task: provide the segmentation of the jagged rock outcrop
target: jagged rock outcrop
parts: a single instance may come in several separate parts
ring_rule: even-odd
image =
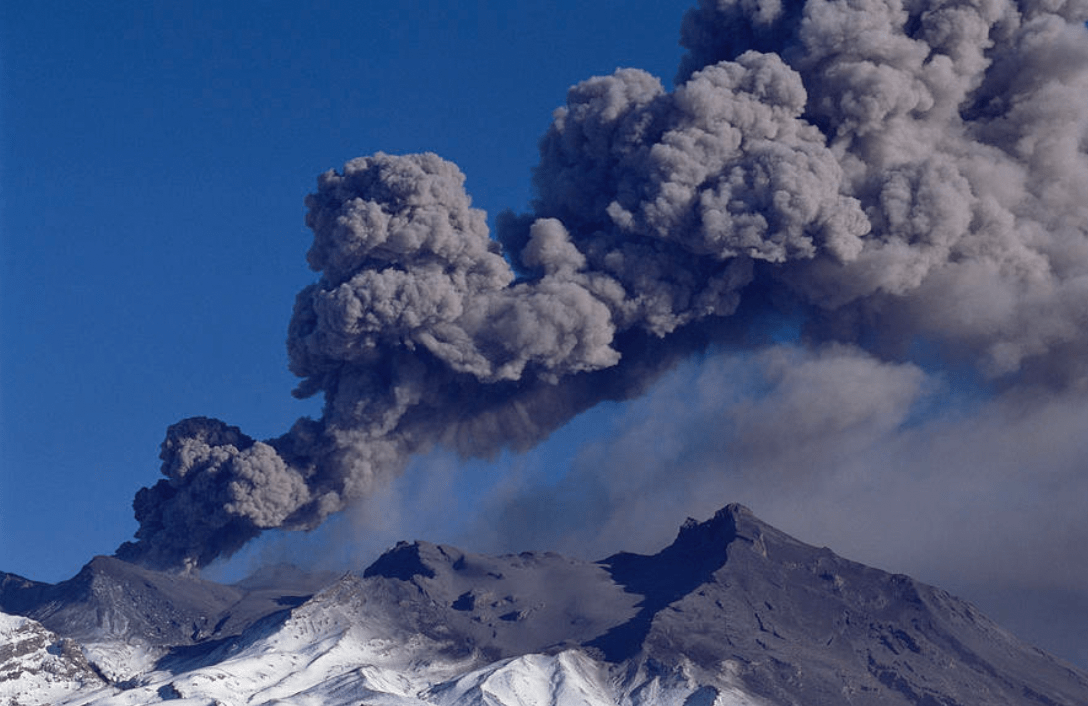
[[[0,613],[0,706],[36,706],[64,698],[67,694],[101,687],[105,683],[101,676],[88,661],[75,641],[57,636],[37,622],[28,618]]]

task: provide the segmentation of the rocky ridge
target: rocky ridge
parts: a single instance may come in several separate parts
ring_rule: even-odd
[[[887,574],[801,542],[759,520],[743,506],[730,505],[705,522],[687,521],[672,544],[654,555],[620,553],[597,562],[573,560],[548,551],[490,557],[428,542],[398,543],[364,571],[329,581],[312,596],[299,589],[318,583],[285,569],[230,586],[141,569],[115,559],[95,559],[74,579],[52,587],[5,575],[0,609],[37,616],[68,643],[73,666],[82,655],[90,676],[69,681],[56,705],[124,706],[180,699],[227,704],[317,703],[457,706],[546,704],[591,706],[669,704],[690,706],[763,705],[1073,706],[1088,703],[1088,675],[1016,639],[966,602],[903,575]],[[13,674],[14,652],[0,662],[0,673]]]

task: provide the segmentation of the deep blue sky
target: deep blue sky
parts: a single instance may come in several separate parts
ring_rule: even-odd
[[[572,83],[622,66],[638,65],[670,81],[679,58],[678,27],[688,0],[642,2],[148,3],[4,2],[0,22],[2,290],[0,486],[0,569],[51,582],[71,576],[95,553],[109,553],[136,529],[129,504],[136,489],[158,479],[158,448],[167,425],[189,415],[219,416],[260,439],[278,435],[316,403],[293,400],[283,341],[294,294],[315,278],[304,262],[310,239],[302,203],[319,173],[371,152],[433,151],[461,165],[475,204],[490,213],[526,205],[538,140]]]

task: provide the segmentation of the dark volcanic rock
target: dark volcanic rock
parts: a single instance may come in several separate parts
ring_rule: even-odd
[[[841,558],[828,549],[809,546],[758,520],[746,507],[731,504],[706,522],[687,521],[672,544],[653,556],[622,553],[593,564],[566,559],[551,552],[489,558],[423,542],[398,544],[367,569],[361,591],[399,617],[403,628],[468,647],[492,658],[580,646],[614,664],[692,665],[709,673],[730,670],[752,691],[777,704],[910,704],[942,706],[1047,704],[1069,706],[1088,704],[1088,676],[1013,637],[964,601],[902,575],[894,575]]]
[[[0,572],[0,612],[5,612],[12,615],[23,615],[41,602],[44,594],[51,588],[50,584],[30,580],[16,574]]]
[[[731,505],[703,524],[686,523],[674,544],[652,557],[621,554],[604,561],[617,582],[643,597],[638,616],[591,643],[613,659],[640,655],[668,664],[681,656],[710,671],[729,663],[751,690],[781,704],[930,704],[936,706],[1017,704],[1088,704],[1088,676],[1013,637],[964,601],[902,575],[894,575],[843,559],[827,549],[809,546],[764,523],[743,506]]]
[[[11,574],[0,575],[0,611],[32,618],[57,634],[87,642],[117,639],[140,642],[157,647],[176,647],[236,635],[261,618],[299,604],[334,578],[328,574],[312,575],[282,567],[272,567],[235,585],[225,585],[190,576],[147,569],[113,557],[94,557],[74,578],[54,585],[33,582]]]
[[[417,576],[428,578],[435,578],[435,570],[430,567],[422,556],[422,552],[431,550],[430,546],[424,546],[418,543],[399,542],[394,548],[384,553],[370,566],[364,572],[364,578],[368,578],[373,576],[399,579],[407,581]],[[435,547],[441,552],[441,548]]]
[[[565,558],[553,552],[530,552],[496,557],[462,552],[455,548],[423,542],[399,543],[364,571],[365,591],[372,601],[385,601],[390,612],[400,615],[405,627],[468,650],[483,653],[494,659],[534,652],[550,653],[588,641],[635,614],[635,597],[622,590],[599,564]]]
[[[713,574],[726,563],[728,546],[737,538],[735,522],[728,508],[702,525],[691,519],[685,522],[673,544],[652,557],[624,552],[599,562],[626,591],[644,597],[638,604],[639,612],[631,620],[616,626],[588,644],[603,651],[605,659],[616,662],[632,658],[641,649],[658,613],[713,579]]]
[[[242,598],[244,592],[239,589],[192,577],[149,570],[112,557],[94,557],[74,578],[54,585],[42,595],[37,605],[25,613],[56,633],[86,641],[120,638],[141,640],[153,646],[192,644],[213,630],[218,616]]]

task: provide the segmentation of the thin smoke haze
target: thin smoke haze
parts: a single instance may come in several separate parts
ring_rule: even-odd
[[[679,362],[716,344],[751,352],[769,395],[726,403],[731,443],[719,450],[771,475],[784,445],[828,464],[853,450],[874,459],[880,443],[905,444],[912,432],[897,432],[925,391],[925,366],[969,371],[999,400],[974,422],[959,422],[963,435],[1026,434],[1018,420],[1052,399],[1081,412],[1088,375],[1088,35],[1088,2],[705,2],[685,16],[681,43],[688,49],[671,92],[643,70],[624,69],[574,85],[541,142],[531,214],[501,213],[495,239],[465,191],[459,168],[433,154],[361,157],[321,176],[306,204],[314,241],[307,260],[321,278],[299,293],[287,335],[291,369],[301,380],[295,395],[325,397],[321,419],[301,419],[282,436],[260,442],[222,421],[195,417],[172,425],[162,446],[162,481],[139,492],[133,502],[140,528],[117,556],[158,568],[200,567],[236,551],[266,529],[309,529],[381,488],[416,456],[440,446],[469,457],[530,448],[578,414],[602,401],[637,398]],[[768,346],[767,319],[797,327],[802,343],[789,354]],[[713,456],[694,419],[685,432],[699,458]],[[619,468],[594,480],[572,473],[588,486],[630,483]],[[605,490],[600,507],[610,511],[623,504]],[[527,497],[514,497],[506,508],[527,507]],[[724,375],[715,390],[736,384]]]

